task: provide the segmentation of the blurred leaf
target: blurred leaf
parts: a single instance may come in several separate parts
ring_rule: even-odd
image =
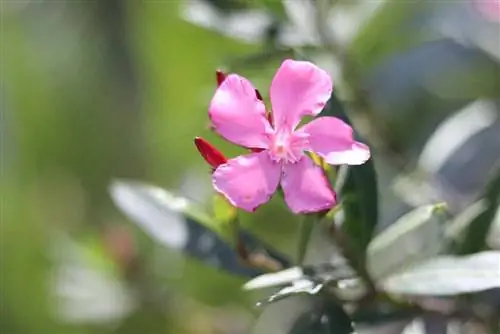
[[[274,273],[264,274],[254,278],[246,283],[243,287],[246,290],[251,290],[265,288],[285,284],[289,284],[304,277],[304,273],[301,267],[293,267]]]
[[[486,200],[482,199],[465,208],[462,212],[458,213],[446,226],[445,231],[445,235],[447,239],[454,240],[460,239],[463,235],[463,233],[470,225],[475,219],[487,209],[487,205]]]
[[[349,54],[355,57],[356,63],[360,66],[362,70],[371,68],[389,54],[398,50],[403,50],[416,43],[418,35],[408,33],[411,26],[403,24],[410,21],[413,16],[417,15],[424,5],[423,2],[387,0],[369,21],[365,23],[351,43],[349,47]]]
[[[494,219],[487,239],[487,243],[490,248],[500,250],[500,205],[499,205]]]
[[[390,226],[373,240],[368,247],[367,254],[367,266],[370,273],[374,279],[379,279],[410,263],[428,258],[437,254],[442,250],[442,244],[443,226],[446,218],[441,204],[420,207],[403,216]]]
[[[305,313],[296,320],[289,334],[350,334],[354,331],[351,320],[342,307],[337,304],[333,301],[328,299],[324,299],[310,312]]]
[[[116,264],[111,260],[103,247],[93,239],[86,240],[86,243],[78,243],[63,233],[57,233],[51,243],[54,248],[54,259],[57,264],[55,272],[55,293],[58,299],[57,304],[57,316],[65,322],[73,324],[113,324],[118,323],[136,309],[137,306],[133,296],[120,279],[119,272],[114,268]]]
[[[289,268],[278,272],[266,274],[256,277],[246,283],[243,288],[249,290],[258,289],[281,285],[289,284],[304,278],[309,278],[318,281],[322,281],[322,282],[335,280],[344,280],[357,278],[356,273],[351,269],[341,265],[333,265],[329,262],[324,264]]]
[[[433,315],[426,315],[423,319],[424,333],[427,334],[447,334],[448,332],[448,325],[449,321],[450,320],[445,317],[440,315],[436,315],[432,314]]]
[[[484,197],[487,202],[487,208],[474,219],[469,225],[465,233],[464,239],[458,246],[458,252],[461,254],[471,254],[482,250],[485,248],[486,244],[487,235],[494,220],[500,201],[500,169],[497,169],[493,175],[493,177],[487,186],[484,193]]]
[[[404,333],[404,328],[408,325],[409,321],[405,320],[399,321],[393,321],[385,323],[380,324],[368,325],[355,325],[356,330],[356,334],[399,334]]]
[[[153,239],[170,248],[180,251],[209,265],[226,271],[233,274],[253,277],[264,273],[260,270],[245,265],[233,246],[232,234],[226,232],[212,219],[185,198],[176,196],[163,189],[137,182],[115,181],[110,188],[111,195],[116,205]],[[261,251],[272,256],[268,261],[274,261],[277,266],[284,268],[289,266],[289,262],[286,258],[257,239],[247,232],[240,230],[240,238],[251,251]]]
[[[213,197],[213,210],[215,218],[220,222],[227,223],[235,219],[237,215],[237,209],[230,204],[223,196],[219,194],[215,194]]]
[[[301,279],[293,282],[292,285],[287,286],[281,289],[264,300],[258,302],[257,305],[260,306],[264,306],[277,301],[300,294],[304,294],[315,295],[320,292],[324,285],[324,283],[315,282],[311,280],[307,279]]]
[[[286,20],[287,16],[282,0],[260,0],[256,1],[262,5],[274,14],[277,18],[281,20]]]
[[[409,307],[403,307],[390,303],[383,303],[382,302],[366,307],[360,308],[352,313],[351,318],[356,324],[371,325],[379,325],[387,323],[399,322],[403,322],[407,323],[421,314],[421,310]]]
[[[371,239],[378,219],[378,207],[377,182],[373,158],[370,158],[365,164],[357,166],[349,166],[349,171],[345,182],[340,193],[345,217],[345,221],[341,228],[349,235],[360,254],[363,253]],[[341,119],[352,126],[352,124],[345,111],[341,103],[336,97],[334,93],[332,93],[330,100],[325,108],[318,117],[325,116],[333,116]],[[355,136],[357,140],[361,140],[359,134],[354,130]]]
[[[382,286],[385,291],[396,294],[444,296],[476,292],[498,287],[500,287],[500,251],[487,251],[464,257],[450,256],[441,256],[422,262],[389,277],[382,282]]]

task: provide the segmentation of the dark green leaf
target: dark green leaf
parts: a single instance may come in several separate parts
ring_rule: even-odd
[[[494,173],[484,192],[483,196],[486,201],[486,209],[477,216],[469,225],[465,233],[463,241],[457,245],[458,254],[471,254],[485,249],[487,236],[495,217],[498,207],[500,204],[500,168],[497,168]]]
[[[206,264],[226,271],[233,274],[250,277],[261,275],[263,271],[245,265],[233,247],[231,235],[227,235],[219,224],[194,204],[185,198],[177,196],[161,188],[137,182],[116,181],[109,187],[112,198],[117,206],[139,227],[153,239],[170,248],[181,252]],[[291,264],[288,259],[247,232],[240,229],[239,237],[250,252],[258,251],[264,252],[281,267],[286,268]]]
[[[342,229],[347,233],[352,240],[359,253],[363,253],[371,239],[378,220],[378,207],[377,182],[374,164],[371,157],[365,164],[357,166],[350,166],[348,175],[339,197],[343,204],[345,219]],[[341,103],[333,93],[329,102],[325,108],[318,117],[327,116],[336,116],[352,126],[352,124],[347,115]],[[356,139],[363,142],[358,133],[354,130]]]
[[[292,334],[349,334],[354,332],[351,320],[342,307],[337,304],[333,301],[329,299],[324,299],[318,296],[317,298],[321,298],[320,302],[314,307],[314,309],[301,315],[294,323],[289,333]]]
[[[351,316],[352,320],[357,324],[370,325],[378,325],[386,323],[401,322],[410,322],[414,318],[419,316],[422,311],[411,307],[402,307],[398,305],[380,302],[375,305],[373,305],[356,310]]]

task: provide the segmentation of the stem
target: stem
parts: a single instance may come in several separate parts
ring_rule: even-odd
[[[305,215],[300,223],[300,231],[298,247],[297,252],[297,265],[302,266],[304,261],[307,250],[307,248],[315,223],[317,223],[317,215]]]
[[[330,224],[329,231],[332,238],[335,243],[339,248],[340,251],[344,258],[348,261],[350,265],[360,276],[365,282],[367,284],[368,292],[367,299],[377,294],[377,289],[375,283],[374,283],[364,265],[363,256],[358,253],[352,243],[348,236],[347,236],[334,222]]]
[[[344,185],[347,179],[349,172],[349,166],[347,165],[341,165],[338,171],[337,176],[335,182],[334,188],[337,193],[341,193]]]

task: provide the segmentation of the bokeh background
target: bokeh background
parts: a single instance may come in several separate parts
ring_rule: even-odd
[[[261,312],[254,307],[257,295],[240,290],[245,280],[194,261],[148,237],[114,206],[107,188],[115,178],[139,180],[171,190],[210,208],[211,193],[209,169],[192,144],[194,136],[205,136],[229,157],[243,152],[215,136],[208,128],[207,107],[216,87],[215,70],[235,71],[250,78],[265,96],[276,67],[286,57],[307,56],[332,74],[337,93],[358,129],[371,145],[378,174],[379,231],[414,206],[445,200],[453,213],[463,210],[483,188],[491,171],[500,163],[500,3],[496,0],[397,1],[393,0],[141,0],[26,1],[0,0],[1,174],[0,326],[2,333],[248,333]],[[298,231],[297,218],[291,215],[278,197],[252,214],[241,214],[242,225],[284,253],[293,253]],[[325,253],[318,243],[310,262]]]

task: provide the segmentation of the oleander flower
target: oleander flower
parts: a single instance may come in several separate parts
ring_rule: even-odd
[[[313,162],[306,152],[313,152],[321,157],[329,164],[337,165],[341,164],[356,165],[365,163],[370,158],[370,150],[366,145],[354,140],[352,128],[340,119],[328,116],[316,118],[301,127],[297,127],[304,116],[315,116],[319,114],[329,99],[333,89],[331,77],[323,70],[309,62],[288,60],[282,63],[271,84],[270,97],[272,108],[270,122],[267,117],[265,104],[256,96],[256,90],[248,80],[236,74],[230,74],[221,83],[217,89],[209,107],[209,114],[214,130],[227,140],[235,144],[253,149],[252,153],[233,158],[218,166],[212,175],[212,180],[215,190],[224,195],[231,204],[247,211],[252,211],[269,200],[281,184],[287,206],[295,213],[309,213],[322,211],[335,206],[336,197],[322,169]]]

